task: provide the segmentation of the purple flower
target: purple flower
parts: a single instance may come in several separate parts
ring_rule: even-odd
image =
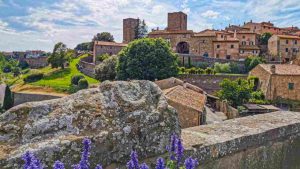
[[[90,155],[91,144],[91,140],[87,138],[86,137],[83,141],[83,146],[84,144],[83,151],[81,156],[81,160],[79,164],[80,165],[80,169],[89,169],[90,165],[88,161],[88,159]]]
[[[173,135],[172,133],[170,146],[167,147],[167,149],[169,152],[170,158],[171,160],[175,160],[175,157],[174,156],[177,145],[178,139],[176,134],[174,133]]]
[[[75,169],[81,169],[80,165],[78,164],[74,165],[72,165],[72,168]]]
[[[149,169],[149,168],[146,163],[143,163],[140,167],[140,169]]]
[[[58,161],[56,161],[53,167],[55,168],[53,169],[65,169],[64,164],[62,162]]]
[[[197,167],[198,163],[196,159],[193,159],[190,157],[186,159],[184,163],[186,169],[195,169]]]
[[[25,162],[25,163],[23,167],[25,169],[43,169],[43,168],[40,162],[34,155],[34,154],[28,151],[22,156],[22,158]]]
[[[162,158],[158,158],[157,160],[156,169],[165,169],[164,159]]]
[[[139,165],[137,152],[136,151],[132,151],[130,156],[131,158],[129,162],[127,164],[127,168],[130,169],[139,169]]]
[[[98,164],[95,169],[102,169],[102,166],[99,164]]]
[[[180,165],[181,161],[183,156],[184,148],[182,144],[181,139],[177,139],[177,145],[176,149],[177,147],[176,152],[176,158],[178,166]]]

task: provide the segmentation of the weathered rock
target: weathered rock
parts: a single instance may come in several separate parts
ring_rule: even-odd
[[[166,99],[157,85],[149,81],[111,82],[102,82],[99,88],[95,89],[84,90],[72,95],[59,99],[40,102],[33,102],[20,105],[11,109],[0,116],[0,165],[3,168],[19,168],[22,164],[20,157],[25,152],[29,150],[35,153],[42,161],[46,166],[50,167],[55,160],[62,160],[67,166],[79,162],[82,143],[82,139],[86,137],[92,139],[91,165],[94,166],[97,162],[106,165],[113,163],[122,163],[128,160],[131,150],[134,149],[138,151],[139,155],[146,158],[160,154],[165,152],[165,148],[172,133],[180,134],[180,129],[176,110],[168,105]]]

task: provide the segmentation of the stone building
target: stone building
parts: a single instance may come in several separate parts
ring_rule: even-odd
[[[187,30],[187,15],[185,13],[181,12],[175,12],[173,13],[168,13],[168,25],[167,30],[170,31]]]
[[[97,64],[96,63],[96,57],[104,54],[115,55],[117,55],[123,48],[127,46],[128,45],[124,43],[108,42],[100,41],[96,41],[94,42],[93,59],[93,63]]]
[[[123,19],[123,43],[128,43],[132,41],[136,38],[136,28],[137,28],[139,23],[139,19],[129,18],[125,19]]]
[[[269,39],[268,44],[268,51],[271,56],[272,56],[271,60],[284,62],[282,63],[288,62],[300,57],[300,37],[296,36],[286,35],[274,35]]]
[[[245,58],[249,56],[250,55],[258,56],[260,54],[260,50],[261,50],[259,46],[258,45],[258,34],[250,31],[239,31],[237,34],[237,39],[239,39],[239,48],[240,56],[243,58]]]
[[[252,19],[251,21],[244,24],[243,27],[246,28],[250,29],[251,32],[254,32],[258,34],[262,34],[268,32],[274,34],[283,34],[287,32],[284,29],[274,26],[274,24],[269,21],[270,22],[262,22],[258,23],[252,22]]]
[[[249,75],[254,76],[259,78],[258,88],[262,90],[263,91],[265,95],[267,100],[274,100],[279,98],[284,99],[296,100],[300,100],[300,66],[291,64],[280,64],[276,65],[270,64],[260,64],[251,71],[250,71]]]
[[[167,99],[169,104],[177,110],[179,118],[179,121],[181,125],[181,128],[185,128],[197,126],[201,125],[206,123],[206,111],[205,113],[206,94],[203,90],[195,86],[175,78],[171,78],[167,79],[154,82],[163,90],[163,92]]]

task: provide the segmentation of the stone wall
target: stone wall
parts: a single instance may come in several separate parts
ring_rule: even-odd
[[[36,58],[28,58],[22,59],[22,61],[26,61],[29,65],[29,67],[34,69],[39,68],[46,67],[48,64],[48,60],[47,62],[48,57],[40,57]]]
[[[296,112],[276,112],[270,113],[230,120],[217,124],[195,127],[182,130],[182,137],[186,152],[186,157],[191,155],[199,160],[200,168],[211,169],[242,169],[246,168],[261,169],[280,169],[284,168],[289,169],[294,169],[299,168],[300,164],[299,156],[300,154],[300,113]]]
[[[14,106],[15,106],[25,103],[30,102],[41,101],[54,99],[61,98],[60,96],[47,95],[43,94],[39,94],[23,93],[14,93]]]
[[[240,78],[246,79],[247,77],[247,75],[179,75],[179,77],[178,78],[189,83],[201,88],[206,92],[210,94],[213,94],[220,89],[219,83],[223,80],[227,78],[228,79],[234,80]]]
[[[90,55],[89,57],[83,58],[80,60],[78,67],[78,70],[84,74],[90,77],[95,77],[95,66],[97,66],[93,63],[87,62],[90,61]]]

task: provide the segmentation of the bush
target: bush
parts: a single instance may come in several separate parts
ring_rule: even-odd
[[[84,76],[82,75],[75,75],[73,76],[72,76],[71,80],[71,84],[76,85],[78,85],[79,81],[80,80],[84,78]]]
[[[80,79],[78,83],[78,86],[80,90],[83,89],[87,89],[89,86],[88,81],[85,79]]]
[[[110,55],[106,54],[104,54],[96,56],[96,60],[102,62],[107,59],[110,58]]]
[[[230,73],[231,72],[230,68],[230,64],[228,63],[224,63],[224,64],[216,62],[214,65],[214,71],[217,73]]]
[[[111,57],[105,60],[100,64],[96,67],[95,71],[96,75],[96,79],[100,81],[111,80],[115,80],[116,76],[116,67],[118,59],[118,57],[116,56],[111,56]]]
[[[10,89],[9,86],[6,86],[4,99],[3,103],[3,107],[1,107],[5,110],[7,110],[11,108],[12,106],[13,108],[14,103],[14,99],[13,94]]]
[[[251,71],[251,70],[257,66],[259,64],[261,64],[265,62],[265,60],[264,60],[259,56],[248,56],[250,57],[246,58],[245,63],[245,67],[247,72]]]
[[[133,79],[148,80],[152,80],[159,79],[157,80],[168,78],[173,76],[177,76],[178,70],[177,56],[172,50],[169,43],[161,38],[156,39],[146,38],[142,38],[144,39],[139,39],[132,42],[125,48],[119,53],[119,60],[117,66],[117,79],[122,80]]]
[[[25,77],[23,81],[26,83],[36,82],[37,81],[41,80],[44,76],[44,74],[42,73],[34,73],[32,74],[31,74]]]
[[[210,68],[206,68],[205,71],[206,74],[215,74],[215,72],[212,68],[208,67]]]
[[[231,63],[229,64],[230,68],[230,73],[237,74],[241,74],[245,73],[245,70],[243,69],[239,66],[238,65],[237,63]]]
[[[193,63],[193,67],[194,66],[198,68],[205,69],[211,66],[209,65],[211,64],[204,62],[195,62],[197,63]]]

